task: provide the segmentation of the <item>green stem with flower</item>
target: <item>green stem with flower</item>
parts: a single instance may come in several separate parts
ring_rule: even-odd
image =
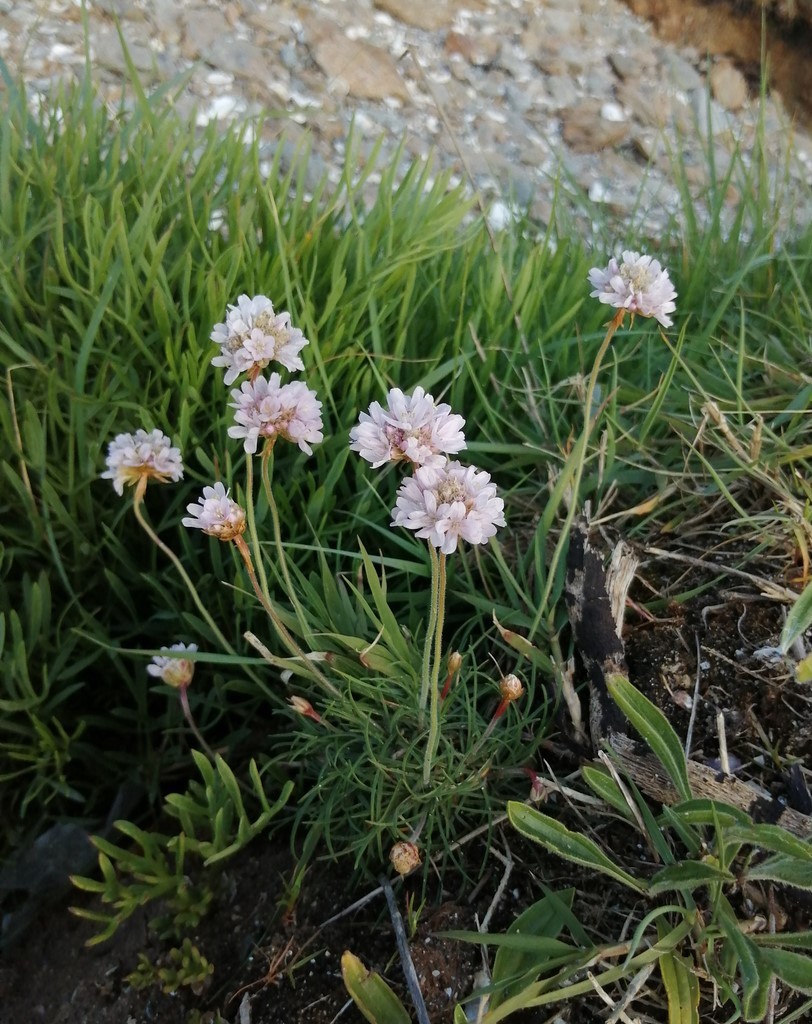
[[[433,637],[433,651],[429,692],[430,698],[429,721],[429,730],[424,757],[423,778],[424,787],[429,785],[431,770],[439,740],[439,716],[440,700],[439,677],[442,658],[442,637],[444,625],[447,580],[446,573],[446,554],[435,550],[432,567],[434,576],[436,571],[436,598]]]
[[[308,637],[311,631],[303,608],[298,598],[291,578],[284,546],[282,540],[278,508],[273,494],[272,483],[274,445],[275,438],[268,438],[262,453],[261,464],[263,488],[270,511],[279,567],[282,574],[287,593],[293,605],[299,626],[303,636]]]
[[[430,601],[429,616],[427,620],[421,671],[421,688],[418,706],[421,725],[428,701],[431,682],[432,651],[435,644],[435,634],[438,610],[439,596],[439,562],[437,549],[429,542],[428,547],[431,570]]]
[[[136,485],[133,510],[139,524],[153,542],[170,560],[183,581],[192,597],[196,607],[218,641],[229,654],[236,653],[215,622],[199,595],[191,579],[177,556],[160,538],[145,518],[142,508],[143,498],[147,483],[147,477],[143,475]]]
[[[309,659],[287,628],[270,600],[260,586],[253,564],[249,548],[243,537],[239,535],[233,538],[238,551],[242,558],[251,583],[255,593],[263,608],[270,619],[279,637],[288,648],[294,657],[304,665],[309,667],[310,674],[333,696],[339,696],[339,691]]]

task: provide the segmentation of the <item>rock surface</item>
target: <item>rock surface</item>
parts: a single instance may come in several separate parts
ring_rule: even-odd
[[[709,63],[704,53],[664,42],[619,0],[226,0],[104,0],[87,8],[92,74],[109,103],[128,102],[127,71],[116,28],[118,20],[133,62],[148,90],[186,72],[190,81],[176,104],[200,125],[250,115],[269,158],[278,147],[291,154],[306,133],[312,141],[311,183],[326,171],[335,182],[342,171],[352,122],[358,159],[362,164],[382,137],[381,160],[394,159],[400,139],[405,138],[401,172],[413,158],[433,155],[437,165],[470,182],[506,223],[514,203],[544,223],[549,217],[552,192],[585,194],[621,221],[633,216],[637,235],[656,236],[680,205],[672,159],[677,153],[699,200],[709,181],[709,149],[718,176],[726,174],[737,146],[747,167],[760,131],[777,181],[788,172],[788,189],[798,202],[784,231],[812,221],[812,141],[806,132],[791,127],[779,96],[769,97],[760,112],[743,73],[722,53]],[[33,99],[84,73],[82,11],[72,0],[0,0],[0,53],[13,72],[22,71]],[[748,181],[732,180],[727,193],[731,216]],[[381,176],[372,172],[367,185],[373,189]]]

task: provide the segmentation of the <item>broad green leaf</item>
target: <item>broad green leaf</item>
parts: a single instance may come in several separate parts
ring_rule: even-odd
[[[362,1014],[370,1024],[410,1024],[410,1018],[403,1005],[391,988],[379,974],[369,972],[360,959],[349,951],[345,951],[341,958],[341,965],[343,980],[349,994]]]
[[[647,892],[647,885],[621,869],[590,839],[570,830],[558,821],[541,813],[535,809],[518,802],[509,802],[507,809],[510,822],[524,836],[539,843],[563,858],[595,869],[612,877],[641,894]]]
[[[773,934],[767,933],[761,933],[754,935],[754,940],[757,945],[762,946],[775,946],[812,950],[812,931],[804,931],[800,932],[778,933]]]
[[[610,806],[619,812],[628,820],[633,820],[633,816],[626,800],[619,786],[609,773],[602,769],[589,765],[584,765],[581,770],[582,777],[594,792]]]
[[[610,674],[607,678],[607,686],[611,697],[651,749],[662,765],[683,800],[689,800],[692,796],[688,779],[686,761],[682,745],[677,735],[661,711],[631,684],[627,678],[619,674]]]
[[[764,951],[757,948],[752,940],[741,931],[734,913],[728,901],[722,896],[717,905],[717,919],[735,955],[742,981],[742,994],[746,1020],[759,1019],[751,1015],[758,1012],[758,1006],[762,1003],[761,991],[769,980],[764,971],[764,962],[761,956]]]
[[[786,949],[766,948],[762,946],[760,950],[761,957],[774,973],[787,985],[807,995],[812,995],[812,958]]]
[[[733,806],[717,801],[705,798],[696,798],[680,802],[670,809],[672,813],[678,815],[689,824],[713,826],[717,824],[727,828],[739,825],[751,828],[752,822],[747,813]]]
[[[803,861],[790,857],[775,856],[749,868],[747,874],[748,879],[770,880],[779,882],[803,889],[812,890],[812,862]]]
[[[545,896],[519,915],[508,928],[508,934],[537,936],[556,939],[562,929],[564,923],[557,906],[562,902],[571,907],[575,889],[570,888],[556,894],[556,899]],[[496,1006],[505,998],[516,993],[523,984],[522,977],[537,969],[542,971],[546,957],[501,945],[497,950],[492,971],[492,981],[497,985],[510,979],[514,981],[491,995],[490,1006]]]
[[[594,993],[594,983],[588,979],[561,987],[576,971],[595,962],[595,958],[601,956],[600,948],[585,952],[580,963],[576,960],[569,964],[557,975],[529,985],[518,995],[506,1001],[483,1018],[481,1024],[496,1024],[518,1010],[564,1001],[586,993]],[[601,972],[600,980],[603,985],[627,979],[647,964],[657,961],[664,953],[679,948],[691,930],[692,924],[690,920],[684,920],[654,944],[629,960]],[[606,951],[614,950],[616,956],[618,947],[606,947]]]
[[[730,872],[714,864],[703,861],[687,861],[668,866],[656,873],[652,878],[649,884],[649,893],[653,895],[673,890],[690,892],[697,888],[714,883],[731,883],[736,880]]]
[[[812,843],[803,840],[793,835],[777,825],[769,824],[749,824],[743,827],[734,827],[725,831],[725,838],[741,843],[760,847],[773,852],[791,857],[795,857],[812,863]]]

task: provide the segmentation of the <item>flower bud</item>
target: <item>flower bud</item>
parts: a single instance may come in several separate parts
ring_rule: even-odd
[[[418,867],[421,863],[421,858],[417,845],[411,842],[405,841],[399,841],[392,848],[389,856],[390,862],[397,873],[402,876],[406,876]]]
[[[460,670],[462,663],[462,656],[459,651],[454,651],[449,654],[447,661],[447,671],[450,676],[452,676]]]
[[[508,674],[501,679],[499,684],[500,692],[503,701],[507,703],[513,702],[521,698],[524,693],[524,688],[522,683],[516,675],[512,674]]]

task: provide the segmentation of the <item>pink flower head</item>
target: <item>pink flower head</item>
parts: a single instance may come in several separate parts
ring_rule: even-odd
[[[140,428],[135,434],[119,434],[109,443],[106,461],[107,470],[100,475],[104,479],[111,479],[117,494],[123,495],[124,487],[136,485],[142,480],[152,479],[159,482],[178,481],[184,476],[180,449],[172,446],[169,438],[157,429],[149,433]]]
[[[248,295],[239,295],[236,305],[229,306],[225,323],[216,324],[210,337],[220,348],[220,353],[212,359],[212,365],[226,368],[225,385],[231,385],[241,373],[261,370],[272,361],[280,362],[287,370],[304,370],[304,365],[298,353],[309,343],[300,330],[291,326],[290,314],[286,312],[276,314],[270,300],[261,294],[250,299]]]
[[[620,263],[613,257],[605,269],[594,268],[589,271],[588,278],[594,290],[589,295],[616,308],[627,310],[633,315],[656,318],[664,327],[671,327],[672,321],[668,315],[676,310],[674,300],[677,294],[666,270],[662,269],[661,264],[650,256],[631,251],[623,251]]]
[[[229,541],[242,534],[246,527],[246,512],[228,496],[228,492],[221,481],[211,486],[204,487],[202,497],[186,506],[190,516],[182,518],[182,525],[188,528],[201,528],[204,533],[216,537],[222,541]]]
[[[462,431],[465,421],[462,416],[451,413],[451,407],[446,404],[435,405],[433,396],[426,394],[422,387],[416,387],[412,395],[407,396],[398,388],[390,390],[386,409],[377,402],[371,404],[369,413],[360,413],[359,422],[350,432],[351,448],[377,468],[389,461],[408,461],[416,466],[441,465],[445,460],[445,454],[454,454],[466,447],[465,438]]]
[[[503,500],[497,496],[496,487],[490,480],[490,474],[454,461],[438,466],[418,467],[413,476],[404,479],[398,491],[391,526],[401,526],[416,531],[418,537],[426,539],[445,554],[454,553],[460,539],[472,544],[480,544],[496,534],[497,527],[505,525]]]
[[[296,444],[308,455],[313,454],[309,444],[323,441],[321,410],[323,404],[317,399],[316,392],[308,389],[304,383],[296,381],[281,385],[279,374],[273,373],[268,380],[260,376],[254,381],[245,381],[239,390],[231,391],[232,406],[235,410],[235,425],[228,429],[229,437],[244,438],[244,450],[251,454],[256,453],[260,437],[274,441],[280,436]]]

